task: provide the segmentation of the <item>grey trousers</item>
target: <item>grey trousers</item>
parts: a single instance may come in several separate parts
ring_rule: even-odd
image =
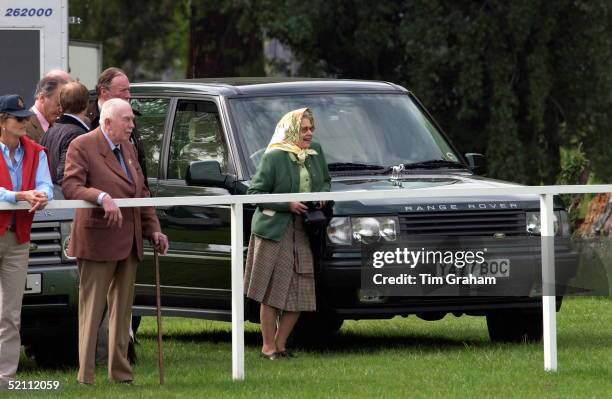
[[[20,335],[21,309],[26,280],[28,262],[29,258],[29,242],[19,245],[16,240],[15,232],[7,231],[0,239],[0,382],[10,380],[15,377],[18,366],[21,346]]]

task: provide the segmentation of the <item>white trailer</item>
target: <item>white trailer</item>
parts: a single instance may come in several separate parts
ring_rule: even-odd
[[[0,64],[0,95],[9,94],[18,94],[22,96],[28,106],[33,105],[35,85],[46,71],[55,68],[61,68],[68,71],[68,0],[0,0],[0,47],[3,53],[3,58]]]
[[[94,89],[97,83],[98,76],[101,72],[102,64],[102,44],[97,42],[69,40],[69,71],[72,77],[77,79],[89,89]]]

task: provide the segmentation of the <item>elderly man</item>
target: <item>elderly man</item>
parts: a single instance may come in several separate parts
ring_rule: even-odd
[[[61,107],[59,101],[59,95],[61,88],[67,81],[56,77],[45,77],[37,83],[35,94],[35,102],[30,110],[34,113],[26,122],[26,131],[28,136],[33,140],[38,143],[43,135],[61,114]]]
[[[64,70],[60,68],[54,68],[50,70],[43,76],[46,77],[52,77],[56,78],[70,82],[74,81],[74,80],[70,75],[69,73]]]
[[[105,102],[101,111],[99,128],[78,137],[70,145],[67,154],[62,188],[66,199],[81,199],[100,205],[104,209],[78,209],[75,216],[68,253],[77,258],[80,273],[79,308],[79,363],[78,382],[93,385],[94,379],[96,336],[107,303],[109,310],[109,347],[108,376],[112,381],[132,383],[133,377],[132,368],[127,358],[129,327],[137,265],[143,256],[143,237],[150,238],[160,253],[165,254],[168,247],[167,237],[161,233],[159,222],[152,207],[132,208],[118,208],[113,198],[145,197],[150,195],[144,183],[144,177],[137,161],[135,148],[128,142],[134,126],[134,117],[129,103],[120,99],[112,99]]]
[[[87,116],[91,122],[92,130],[99,126],[99,111],[104,103],[110,99],[115,98],[119,98],[129,102],[131,97],[130,88],[130,82],[125,73],[121,68],[111,67],[105,70],[100,74],[96,88],[97,97],[97,101],[90,104]],[[138,161],[143,171],[146,182],[147,176],[146,160],[143,146],[140,139],[136,127],[132,132],[130,140],[137,148]]]
[[[61,184],[63,178],[66,154],[71,141],[77,137],[91,130],[85,121],[85,116],[89,99],[89,93],[86,87],[79,82],[74,81],[68,83],[62,87],[60,94],[60,104],[64,113],[57,121],[42,137],[40,144],[48,148],[50,165],[51,176],[54,184]]]
[[[129,79],[126,74],[122,69],[115,67],[109,67],[102,72],[99,76],[96,88],[97,100],[91,103],[88,109],[87,117],[91,122],[91,128],[95,130],[99,125],[100,110],[105,102],[111,99],[116,98],[122,99],[129,102],[131,96]],[[146,159],[143,145],[141,141],[136,126],[132,131],[130,141],[136,148],[139,163],[145,178],[145,184],[148,188]],[[104,354],[106,352],[107,336],[106,331],[109,318],[105,317],[100,327],[98,338],[98,353],[97,360],[102,363],[105,359]],[[135,337],[130,324],[130,330],[129,359],[133,365],[136,361]]]
[[[13,379],[17,370],[20,352],[20,333],[21,308],[26,278],[29,254],[30,231],[35,210],[44,208],[49,200],[53,198],[52,184],[50,179],[47,160],[44,148],[26,137],[25,120],[33,114],[24,107],[23,99],[16,95],[0,96],[0,148],[2,155],[0,162],[0,201],[12,202],[27,201],[31,206],[31,210],[0,210],[0,389]]]

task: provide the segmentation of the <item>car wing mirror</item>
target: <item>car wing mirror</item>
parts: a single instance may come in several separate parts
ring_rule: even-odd
[[[474,173],[478,175],[486,175],[486,158],[483,154],[477,153],[465,153],[465,157],[468,163],[469,169]]]
[[[196,161],[191,163],[188,168],[186,176],[186,184],[192,186],[209,186],[225,188],[228,176],[222,173],[220,163],[215,160],[206,160],[204,161]]]

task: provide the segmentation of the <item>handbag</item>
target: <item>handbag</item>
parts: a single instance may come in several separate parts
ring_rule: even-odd
[[[321,209],[317,209],[315,210],[308,210],[304,215],[304,222],[308,229],[315,229],[320,228],[325,226],[327,219],[325,215]]]
[[[326,227],[328,217],[325,212],[323,208],[318,208],[316,202],[307,202],[308,209],[304,215],[304,223],[306,230],[310,233],[315,233],[319,232]],[[328,206],[326,204],[326,209]]]

